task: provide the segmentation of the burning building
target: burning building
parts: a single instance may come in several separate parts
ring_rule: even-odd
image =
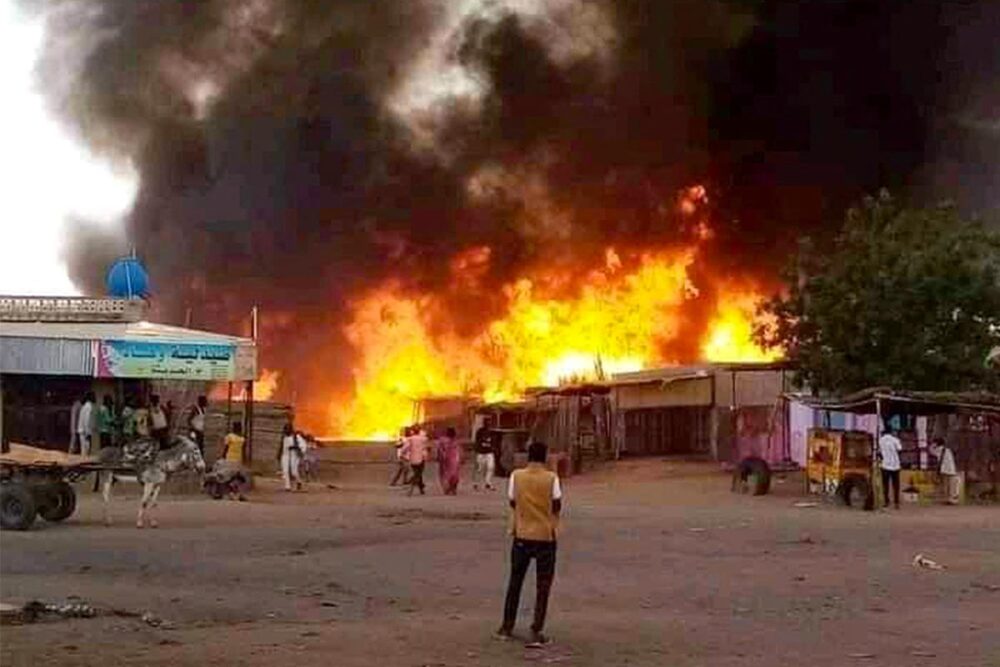
[[[418,0],[407,2],[271,0],[164,3],[153,0],[38,1],[23,3],[46,16],[48,42],[38,69],[51,106],[92,148],[135,168],[140,189],[118,240],[76,233],[66,251],[81,287],[99,285],[101,268],[126,240],[144,256],[157,289],[157,318],[226,329],[253,304],[261,305],[262,364],[278,379],[275,396],[295,402],[300,419],[314,432],[367,437],[389,434],[411,418],[413,398],[472,393],[488,400],[513,397],[529,386],[705,360],[768,360],[777,352],[757,349],[749,336],[757,301],[776,286],[778,268],[802,231],[819,231],[865,190],[938,182],[929,124],[948,128],[948,162],[962,146],[980,146],[990,94],[955,96],[955,91],[993,91],[990,67],[961,68],[962,54],[996,47],[989,30],[963,28],[989,3],[867,3],[611,0]]]

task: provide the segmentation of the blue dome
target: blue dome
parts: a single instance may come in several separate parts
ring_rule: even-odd
[[[148,296],[149,286],[149,278],[145,269],[139,260],[133,257],[127,257],[114,262],[107,275],[106,284],[109,296],[119,298],[144,298]]]

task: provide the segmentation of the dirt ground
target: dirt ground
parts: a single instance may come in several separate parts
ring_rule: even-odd
[[[136,617],[107,616],[2,627],[0,661],[4,665],[243,665],[434,666],[550,664],[571,665],[1000,665],[1000,508],[904,507],[902,511],[869,513],[832,506],[795,507],[801,484],[790,478],[765,497],[733,496],[727,477],[704,465],[646,459],[567,480],[565,518],[548,630],[555,642],[543,651],[493,640],[504,593],[508,544],[504,502],[499,492],[444,497],[432,486],[432,495],[409,498],[396,489],[338,478],[335,489],[318,482],[300,496],[281,493],[272,479],[264,482],[248,504],[187,497],[161,499],[159,530],[134,528],[134,500],[117,500],[114,528],[101,526],[97,497],[84,496],[79,513],[63,525],[40,524],[28,533],[4,533],[0,545],[0,596],[5,601],[61,601],[75,595],[102,609],[153,614],[164,622],[156,628]],[[518,631],[525,634],[533,601],[533,576],[528,575]],[[912,566],[918,552],[946,566],[941,572]]]

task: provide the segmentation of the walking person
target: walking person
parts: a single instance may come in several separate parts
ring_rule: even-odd
[[[493,448],[493,434],[489,428],[483,426],[476,431],[474,442],[474,450],[476,457],[476,464],[473,488],[478,491],[480,479],[486,490],[494,490],[492,482],[495,469],[495,456]]]
[[[101,449],[109,448],[113,447],[113,437],[115,418],[115,413],[113,401],[110,395],[105,395],[102,403],[97,411],[96,423],[100,446]]]
[[[414,428],[410,437],[406,438],[401,451],[402,455],[409,464],[411,469],[410,487],[407,494],[412,496],[414,489],[418,489],[421,495],[425,495],[425,485],[423,477],[426,462],[430,454],[428,441],[425,435]]]
[[[537,647],[548,643],[548,639],[543,633],[551,588],[555,572],[558,522],[562,507],[562,492],[558,476],[546,468],[547,449],[544,443],[532,442],[528,447],[528,467],[512,472],[508,485],[508,496],[513,515],[510,575],[505,601],[503,623],[495,635],[501,639],[511,639],[515,624],[523,582],[532,560],[536,562],[536,602],[528,647]]]
[[[197,398],[196,403],[192,406],[188,417],[188,427],[195,441],[204,456],[205,436],[205,427],[208,402],[206,396],[202,395]]]
[[[953,451],[945,443],[943,438],[938,437],[933,440],[931,451],[939,461],[938,470],[941,483],[948,504],[959,504],[961,494],[960,483]]]
[[[105,395],[101,404],[95,408],[93,417],[94,429],[98,439],[99,447],[98,453],[111,450],[113,446],[114,416],[115,413],[112,399],[110,395]],[[101,481],[101,473],[99,470],[94,477],[93,492],[99,492]]]
[[[439,464],[440,481],[444,495],[456,495],[460,480],[461,458],[461,446],[457,439],[456,430],[452,427],[448,427],[444,437],[438,441],[437,452]]]
[[[395,449],[395,453],[397,461],[397,466],[393,477],[388,486],[393,487],[400,483],[405,486],[409,485],[411,472],[409,462],[403,457],[402,450],[407,438],[412,437],[412,431],[410,427],[404,427],[403,431],[403,435],[397,442]]]
[[[285,491],[293,491],[292,483],[294,479],[295,490],[302,490],[300,471],[300,465],[302,454],[301,436],[295,432],[291,423],[287,423],[283,430],[282,444],[279,450],[279,456]]]
[[[888,508],[890,503],[890,486],[892,486],[892,496],[894,508],[898,510],[900,506],[900,472],[901,466],[899,454],[903,447],[900,440],[891,427],[887,426],[886,432],[880,437],[879,442],[881,476],[883,488],[884,506]]]
[[[160,404],[160,397],[154,393],[150,398],[149,416],[150,428],[152,437],[157,440],[161,449],[166,449],[168,445],[169,433],[169,423],[166,413]]]
[[[94,413],[94,405],[96,398],[94,392],[87,392],[84,397],[84,401],[80,408],[77,419],[77,438],[80,448],[80,455],[89,457],[90,453],[95,429],[94,429],[96,417]]]

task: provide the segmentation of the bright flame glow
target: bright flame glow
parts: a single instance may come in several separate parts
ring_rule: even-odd
[[[30,21],[20,15],[12,2],[0,1],[0,88],[3,92],[3,121],[0,126],[0,181],[5,185],[0,201],[0,225],[3,231],[0,246],[0,293],[74,295],[79,293],[68,277],[61,253],[68,218],[75,216],[98,222],[114,221],[129,209],[136,193],[137,180],[130,168],[121,173],[96,160],[65,131],[49,114],[43,98],[35,88],[33,69],[39,56],[44,37],[44,24],[38,20]]]
[[[388,282],[362,296],[353,305],[353,318],[345,333],[357,352],[354,395],[346,409],[339,403],[331,408],[333,431],[340,436],[364,439],[392,434],[415,419],[414,401],[428,396],[477,395],[488,401],[516,399],[528,388],[610,378],[613,374],[673,363],[668,351],[679,335],[685,303],[699,293],[689,280],[688,270],[697,255],[694,249],[666,251],[629,256],[608,248],[604,266],[583,275],[538,270],[503,287],[506,306],[501,316],[485,325],[480,334],[464,338],[447,327],[446,295],[407,292],[399,282]],[[779,355],[757,349],[750,336],[757,295],[753,290],[721,290],[717,311],[702,344],[705,359],[754,361],[774,358]],[[469,250],[451,264],[453,272],[481,271],[490,254],[481,248],[474,251],[477,262],[468,262]],[[476,279],[453,280],[458,289],[475,289]]]
[[[706,360],[720,362],[762,362],[773,361],[781,357],[781,351],[776,349],[763,349],[754,342],[752,336],[753,326],[756,316],[756,309],[761,297],[753,291],[729,291],[723,293],[718,303],[716,313],[710,325],[709,333],[702,345],[702,355]]]

